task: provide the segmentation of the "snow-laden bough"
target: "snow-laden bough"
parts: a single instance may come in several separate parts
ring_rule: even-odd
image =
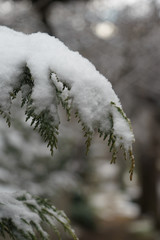
[[[57,239],[62,240],[60,232],[59,225],[64,228],[65,231],[71,236],[73,240],[79,240],[74,231],[71,227],[70,221],[62,210],[58,210],[47,200],[32,196],[28,193],[20,191],[22,192],[13,192],[15,193],[9,192],[7,193],[1,192],[0,203],[0,234],[5,238],[5,234],[7,231],[8,236],[15,240],[48,240],[50,239],[46,229],[43,229],[42,223],[51,227],[54,231],[57,236]]]
[[[59,40],[44,33],[36,33],[28,35],[18,32],[1,25],[0,30],[0,112],[10,125],[10,109],[13,97],[14,99],[17,93],[21,90],[22,94],[22,103],[26,108],[26,112],[27,120],[31,118],[31,123],[40,133],[43,138],[47,143],[52,154],[54,147],[57,147],[57,137],[60,121],[58,113],[58,105],[60,102],[66,110],[69,119],[73,110],[85,133],[87,149],[88,151],[94,131],[98,131],[99,135],[108,140],[108,144],[112,153],[112,162],[115,162],[118,149],[123,149],[124,157],[131,160],[130,178],[132,179],[134,164],[134,158],[132,152],[132,145],[134,138],[130,122],[123,111],[121,104],[117,96],[113,90],[111,84],[104,76],[100,74],[92,64],[78,53],[70,50]]]

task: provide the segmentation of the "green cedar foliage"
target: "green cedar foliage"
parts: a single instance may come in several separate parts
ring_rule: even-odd
[[[40,112],[41,113],[37,112],[32,98],[32,92],[34,85],[34,80],[30,72],[30,69],[25,65],[16,86],[14,86],[13,91],[9,93],[11,102],[16,96],[20,90],[22,94],[22,101],[21,105],[25,108],[26,121],[30,119],[34,130],[37,130],[40,134],[42,138],[47,144],[50,150],[52,156],[55,148],[57,148],[57,141],[58,129],[59,125],[52,114],[51,114],[49,109],[46,109]],[[71,229],[69,221],[63,211],[59,211],[54,207],[46,200],[43,200],[38,198],[34,198],[33,204],[28,202],[25,194],[16,197],[16,200],[20,202],[27,207],[29,211],[31,211],[39,216],[42,223],[46,223],[51,226],[57,235],[58,239],[61,239],[60,233],[58,229],[56,224],[54,223],[54,219],[62,225],[67,232],[71,235],[74,240],[78,239],[75,234],[73,230]],[[18,226],[12,217],[5,217],[1,216],[0,219],[0,232],[4,237],[6,232],[9,234],[12,239],[16,240],[25,239],[31,240],[35,240],[39,239],[48,240],[48,236],[44,230],[40,226],[40,225],[33,221],[28,221],[25,217],[21,219],[20,215],[19,218],[23,224]],[[55,74],[58,83],[59,81],[64,87],[60,90],[52,80],[51,82],[51,86],[56,93],[56,105],[61,104],[66,111],[67,116],[70,121],[72,106],[72,97],[61,97],[64,90],[70,91],[70,86],[68,86],[62,81],[58,77],[53,71],[49,76],[51,80],[51,74]],[[116,143],[117,137],[114,131],[114,125],[113,116],[111,111],[108,116],[110,124],[110,129],[106,132],[98,127],[94,131],[98,131],[100,137],[103,137],[104,141],[107,137],[108,141],[108,145],[112,154],[112,158],[111,163],[115,163],[117,156],[118,148],[117,150]],[[78,109],[74,109],[75,113],[75,116],[81,124],[84,132],[84,136],[86,139],[86,147],[88,152],[92,139],[93,135],[93,130],[91,131],[89,127],[83,122],[79,113]],[[130,147],[127,151],[123,143],[120,147],[124,153],[124,159],[129,158],[131,161],[130,175],[130,179],[132,180],[134,165],[135,165],[134,158]],[[121,108],[117,107],[114,102],[110,102],[110,106],[114,108],[121,116],[127,123],[132,131],[130,122],[126,116]],[[10,127],[10,113],[5,113],[0,107],[0,114],[5,118],[7,123]],[[30,230],[26,231],[20,226],[24,225],[30,225]],[[0,204],[1,207],[1,201]]]
[[[25,66],[18,82],[19,84],[12,90],[14,91],[10,93],[11,99],[14,99],[19,91],[23,92],[22,93],[22,107],[25,106],[26,121],[30,119],[34,130],[37,130],[40,134],[42,138],[47,144],[50,149],[51,155],[53,155],[54,150],[57,146],[58,139],[57,138],[59,132],[58,130],[59,126],[52,115],[48,109],[46,109],[37,114],[33,101],[31,97],[32,93],[32,90],[34,86],[34,79],[33,79],[29,69],[27,66]],[[103,137],[104,140],[108,139],[108,144],[111,154],[112,152],[112,157],[111,164],[116,162],[118,150],[116,146],[117,137],[114,131],[114,123],[112,113],[109,113],[110,128],[107,132],[97,127],[96,131],[97,130],[99,134],[99,137]],[[59,79],[55,72],[54,75],[56,76],[57,82],[61,82],[63,84],[63,88],[61,91],[51,80],[51,87],[56,91],[57,103],[57,108],[60,103],[66,111],[67,117],[69,122],[71,116],[72,104],[72,98],[68,96],[65,100],[62,96],[64,90],[70,91],[70,86],[68,86],[63,82],[59,80]],[[85,144],[86,142],[86,153],[88,153],[91,144],[93,133],[90,129],[81,119],[78,109],[74,109],[75,113],[75,117],[78,119],[78,123],[81,123],[83,132],[86,139]],[[132,180],[134,167],[135,167],[135,162],[131,147],[127,151],[122,142],[120,148],[123,152],[125,161],[128,158],[131,162],[131,166],[129,171],[130,175],[130,180]],[[129,127],[131,132],[132,132],[131,122],[126,116],[122,109],[116,106],[115,102],[110,102],[111,107],[115,110],[120,113],[121,117],[125,120]],[[4,113],[0,108],[0,113],[6,120],[10,127],[10,118],[9,114]],[[51,78],[52,73],[51,71],[50,78]],[[23,90],[25,85],[25,91]]]
[[[57,239],[61,240],[61,234],[59,228],[58,230],[58,225],[61,225],[64,229],[74,240],[78,240],[78,239],[70,225],[70,221],[67,217],[64,212],[56,209],[47,199],[43,199],[36,197],[31,196],[29,193],[21,192],[23,193],[13,193],[8,196],[8,202],[6,203],[0,201],[0,212],[3,214],[4,211],[4,216],[0,218],[0,234],[5,238],[6,235],[8,235],[14,240],[48,240],[49,238],[48,234],[41,226],[43,222],[43,226],[47,225],[51,227],[57,236]],[[26,210],[27,207],[27,213],[25,216]]]

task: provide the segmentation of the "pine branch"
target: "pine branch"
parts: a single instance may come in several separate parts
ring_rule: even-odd
[[[2,45],[1,64],[0,72],[2,77],[2,83],[0,80],[0,86],[4,92],[0,97],[2,104],[0,110],[0,114],[7,119],[8,124],[10,124],[9,118],[8,103],[9,100],[15,98],[18,92],[22,91],[22,106],[25,106],[26,121],[31,119],[31,125],[38,131],[49,148],[52,155],[54,148],[57,148],[57,139],[59,123],[59,118],[57,110],[59,102],[61,103],[67,114],[69,121],[71,116],[71,110],[76,111],[76,115],[81,123],[86,139],[87,153],[91,143],[93,133],[98,130],[99,134],[105,140],[108,136],[108,145],[112,154],[112,162],[116,161],[117,152],[119,147],[124,150],[124,158],[131,158],[132,165],[130,170],[131,178],[133,173],[134,163],[134,158],[132,152],[132,145],[134,138],[130,122],[121,108],[120,102],[107,79],[99,73],[91,63],[82,57],[79,53],[70,51],[66,46],[57,39],[41,33],[26,35],[4,27],[0,27],[1,45]],[[13,36],[12,44],[9,44],[9,50],[5,42]],[[16,55],[16,49],[18,55],[16,59],[13,58],[13,51]],[[26,48],[19,49],[19,40],[20,46],[27,45]],[[26,60],[26,64],[22,70],[20,67]],[[8,97],[8,89],[11,90]],[[7,81],[4,80],[7,75]],[[7,68],[7,63],[10,66]],[[5,92],[5,86],[7,89]]]
[[[33,129],[39,132],[44,142],[46,142],[48,147],[50,148],[51,155],[53,155],[54,148],[58,148],[57,147],[58,138],[57,140],[58,130],[59,126],[55,122],[54,118],[51,113],[49,109],[46,109],[37,114],[32,98],[32,92],[34,85],[34,80],[30,72],[29,67],[25,66],[20,76],[19,83],[10,95],[13,100],[19,91],[23,92],[22,93],[22,102],[21,107],[25,106],[26,110],[25,112],[26,116],[26,121],[31,120],[31,126],[33,126]],[[75,116],[81,124],[84,132],[84,136],[86,139],[85,143],[86,145],[86,153],[88,153],[91,143],[94,131],[95,133],[98,128],[99,137],[103,137],[104,141],[108,137],[108,144],[110,151],[112,155],[111,163],[115,163],[117,158],[118,149],[118,145],[117,143],[119,138],[121,143],[120,148],[123,149],[125,159],[129,158],[131,161],[130,175],[130,179],[132,179],[133,171],[135,164],[134,157],[130,146],[126,151],[123,141],[123,136],[117,136],[115,132],[114,125],[114,117],[112,111],[106,113],[106,119],[108,118],[110,124],[110,128],[106,130],[101,127],[101,122],[97,122],[97,125],[93,129],[89,126],[83,121],[80,113],[78,107],[75,111]],[[67,117],[69,122],[71,116],[71,111],[73,107],[72,105],[74,98],[70,95],[71,87],[65,84],[65,82],[60,80],[55,72],[51,72],[49,77],[50,79],[51,86],[56,92],[57,103],[62,105],[62,106],[66,111]],[[126,123],[129,127],[130,131],[132,132],[131,122],[126,116],[122,109],[115,104],[112,100],[110,103],[114,111],[119,113],[121,117]],[[6,122],[10,125],[10,121],[9,116],[2,111],[0,111],[0,114],[7,118]]]
[[[63,227],[65,231],[69,233],[74,240],[78,240],[78,239],[70,225],[70,221],[67,217],[63,211],[58,210],[47,200],[34,197],[27,193],[15,193],[2,195],[0,202],[0,233],[4,238],[8,234],[12,239],[17,240],[48,240],[49,237],[46,231],[42,227],[42,223],[45,223],[52,228],[56,235],[61,240],[61,236],[60,232],[58,228],[58,223]]]

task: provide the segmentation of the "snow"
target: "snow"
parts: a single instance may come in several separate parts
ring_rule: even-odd
[[[57,210],[54,206],[50,205],[44,198],[44,202],[40,203],[37,199],[31,196],[30,194],[23,191],[24,192],[9,192],[5,193],[0,191],[1,196],[0,203],[0,223],[2,220],[2,227],[3,225],[3,220],[7,219],[11,220],[14,225],[17,229],[17,234],[21,233],[22,237],[24,232],[26,237],[29,240],[28,236],[35,240],[35,235],[34,230],[38,230],[40,234],[42,239],[48,239],[48,234],[41,226],[42,222],[46,222],[48,224],[53,227],[53,229],[58,236],[60,236],[57,227],[58,221],[64,228],[73,238],[78,240],[74,232],[70,226],[69,220],[63,211]],[[11,235],[15,234],[16,230]]]
[[[120,191],[117,191],[117,189],[114,189],[115,185],[114,183],[111,190],[110,188],[110,192],[108,191],[105,193],[100,192],[96,194],[93,194],[90,198],[90,202],[92,206],[95,210],[99,218],[103,220],[107,220],[124,219],[133,219],[138,217],[140,213],[140,210],[137,204],[131,202],[127,195]]]
[[[0,99],[1,107],[6,113],[10,108],[10,98],[9,93],[12,92],[19,80],[20,75],[24,66],[28,67],[34,80],[34,85],[32,93],[33,104],[36,108],[36,112],[39,113],[43,110],[48,109],[56,120],[55,119],[55,124],[59,125],[59,118],[57,117],[57,104],[56,91],[54,86],[58,86],[62,91],[62,85],[64,83],[70,88],[70,92],[66,87],[62,95],[63,100],[67,96],[71,97],[74,109],[78,111],[82,120],[91,132],[98,128],[105,132],[110,130],[109,114],[112,113],[115,133],[118,137],[117,146],[121,145],[122,141],[127,150],[130,148],[134,139],[133,135],[129,128],[128,124],[111,104],[113,101],[118,107],[122,108],[120,102],[117,96],[114,92],[110,83],[106,78],[97,71],[93,64],[81,56],[78,52],[74,52],[70,50],[59,40],[44,33],[36,33],[29,35],[18,32],[1,25],[0,30]],[[61,84],[55,84],[55,73],[58,78]]]
[[[1,195],[0,202],[0,219],[4,218],[11,219],[16,225],[20,229],[33,233],[32,227],[28,224],[24,223],[23,219],[25,219],[27,223],[30,223],[32,221],[36,223],[38,227],[40,224],[41,220],[37,213],[32,212],[20,201],[16,199],[16,198],[20,196],[20,193],[15,193],[17,192],[12,193],[8,192],[1,192],[0,195]],[[30,196],[28,193],[28,198]],[[34,203],[35,204],[36,204],[35,200]],[[27,197],[27,194],[25,194],[26,195]]]

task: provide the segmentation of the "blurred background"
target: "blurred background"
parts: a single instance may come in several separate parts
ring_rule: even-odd
[[[64,112],[60,108],[61,125],[58,151],[54,153],[54,158],[50,157],[49,151],[39,137],[25,121],[23,109],[19,108],[19,99],[15,100],[12,111],[13,124],[9,130],[4,120],[0,118],[0,191],[13,191],[22,189],[41,196],[50,198],[57,208],[64,209],[70,218],[80,240],[160,240],[160,234],[160,97],[160,0],[154,0],[38,0],[0,0],[0,25],[4,25],[25,33],[30,33],[41,31],[57,37],[65,43],[70,49],[78,51],[92,62],[100,72],[106,76],[111,82],[122,103],[125,112],[132,122],[136,140],[134,147],[136,162],[136,169],[132,183],[129,179],[128,166],[120,154],[116,165],[110,163],[111,156],[108,151],[106,142],[99,140],[98,135],[94,137],[89,154],[85,156],[85,147],[83,135],[80,127],[73,117],[70,123],[67,122]],[[69,240],[65,234],[63,240]]]

